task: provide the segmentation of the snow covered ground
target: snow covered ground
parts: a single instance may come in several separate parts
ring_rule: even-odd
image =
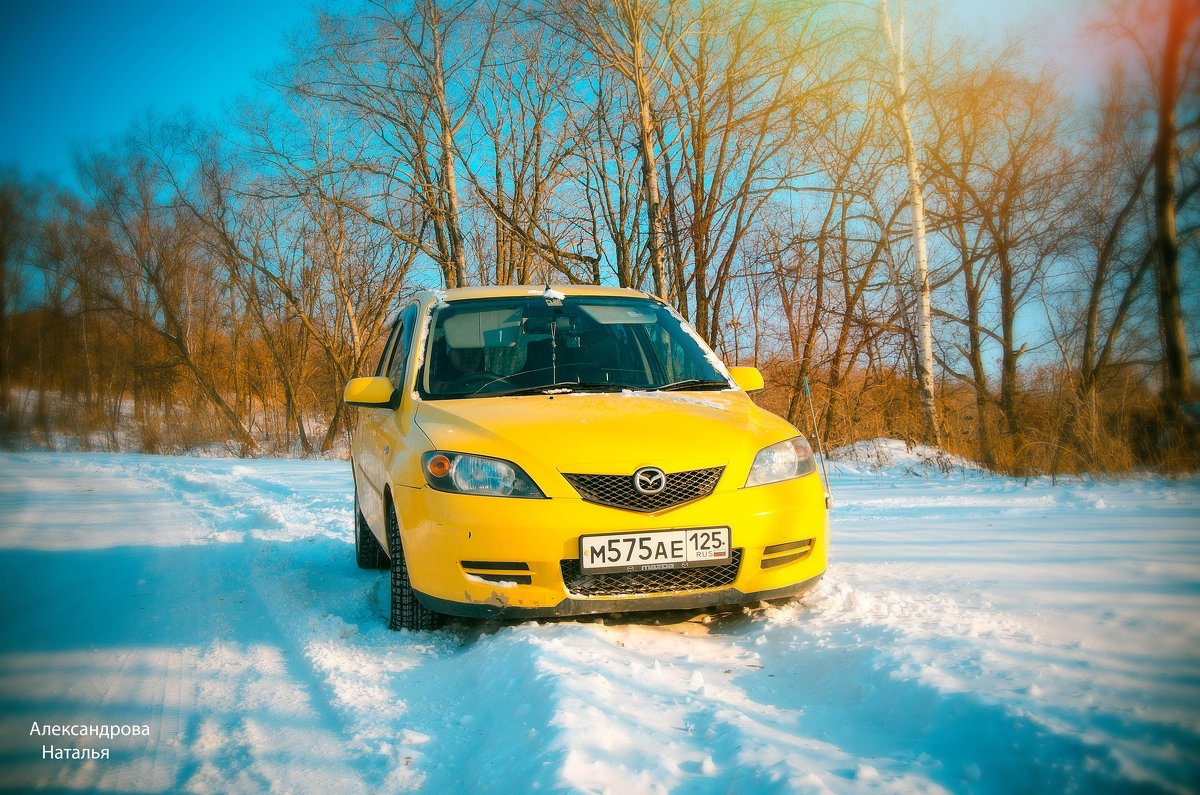
[[[832,565],[820,588],[801,602],[716,617],[668,616],[525,624],[455,623],[436,633],[387,632],[385,575],[352,565],[350,468],[344,463],[28,453],[0,455],[0,789],[145,792],[529,792],[1190,792],[1200,787],[1200,480],[1011,481],[949,462],[943,472],[886,443],[891,462],[835,465]],[[144,726],[146,734],[46,736],[47,726]],[[46,748],[110,750],[108,759],[44,758]]]

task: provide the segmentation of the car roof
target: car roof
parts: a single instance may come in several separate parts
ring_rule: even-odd
[[[423,302],[448,301],[474,299],[553,294],[557,293],[567,296],[588,296],[637,298],[657,300],[645,292],[638,290],[598,285],[512,285],[462,288],[434,291],[424,291],[417,294],[417,298]]]

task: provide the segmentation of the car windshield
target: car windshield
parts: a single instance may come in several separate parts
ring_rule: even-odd
[[[727,389],[732,387],[677,316],[659,302],[635,298],[580,296],[564,296],[549,291],[526,296],[456,301],[435,306],[418,385],[422,397],[438,399],[570,391],[689,389]]]

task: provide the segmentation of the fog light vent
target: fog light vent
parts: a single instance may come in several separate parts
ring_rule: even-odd
[[[807,539],[799,541],[782,543],[765,547],[760,565],[763,570],[788,564],[802,559],[811,553],[815,539]]]
[[[521,585],[527,585],[532,584],[532,577],[527,563],[521,562],[477,561],[462,561],[461,565],[466,574],[483,581],[498,584],[510,583]]]

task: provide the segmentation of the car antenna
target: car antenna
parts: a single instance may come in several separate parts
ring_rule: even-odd
[[[832,494],[829,482],[828,471],[823,452],[823,447],[817,424],[816,417],[808,382],[807,375],[804,375],[804,387],[810,410],[814,432],[814,437],[817,442],[818,454],[820,458],[822,473],[825,484],[825,498],[826,508],[830,510],[833,506]]]

